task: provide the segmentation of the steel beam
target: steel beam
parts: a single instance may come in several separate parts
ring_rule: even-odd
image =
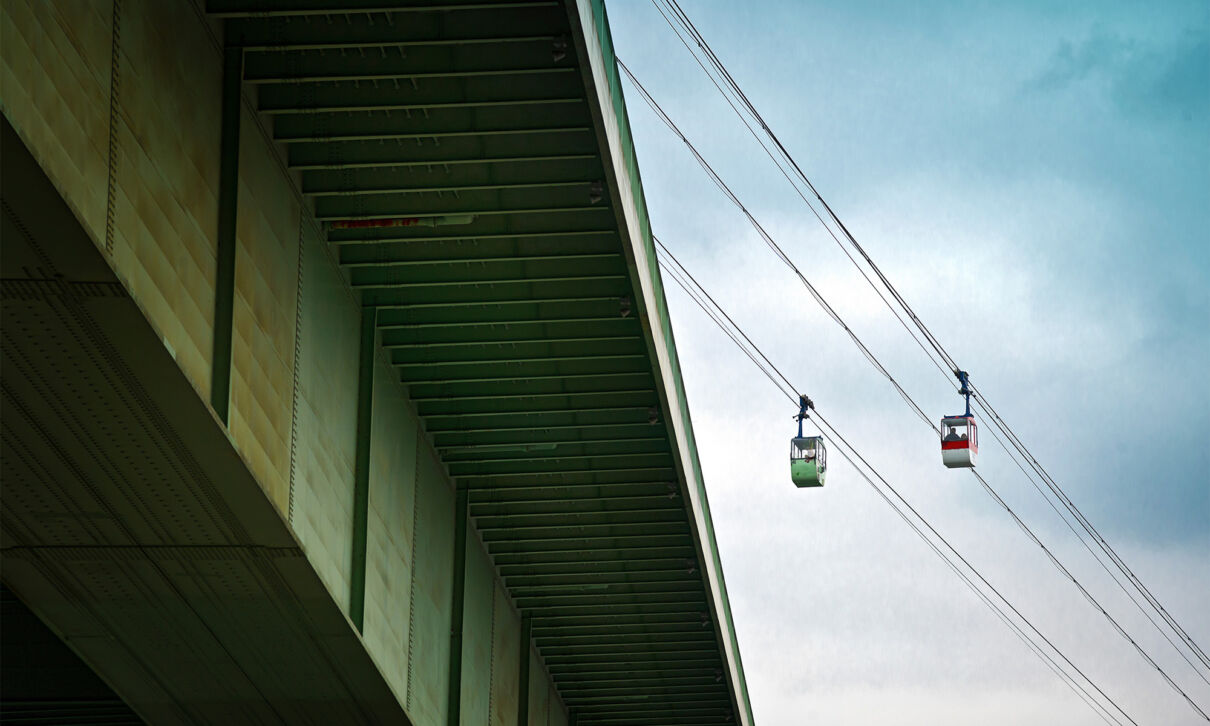
[[[403,4],[397,0],[382,0],[378,2],[359,1],[357,5],[335,5],[329,0],[295,0],[291,4],[250,0],[208,0],[206,6],[208,14],[223,18],[251,18],[353,14],[434,12],[438,11],[499,10],[558,6],[557,0],[525,0],[509,2],[430,2]]]
[[[483,234],[454,234],[404,237],[362,238],[361,239],[347,238],[332,240],[334,245],[350,245],[399,243],[412,244],[430,242],[457,242],[481,240],[524,239],[558,237],[575,237],[612,236],[617,234],[612,230],[598,230],[589,229],[581,230],[529,232],[523,231]]]
[[[243,48],[229,44],[223,51],[223,65],[220,120],[220,164],[219,177],[214,324],[212,356],[211,404],[220,420],[226,425],[229,417],[237,235],[237,215],[239,176],[239,151],[242,111],[242,74]]]
[[[465,489],[457,489],[456,494],[456,507],[454,527],[454,553],[450,637],[450,654],[448,683],[447,722],[448,726],[460,726],[462,647],[466,560],[466,547],[468,515],[468,495]]]
[[[471,138],[520,135],[548,135],[566,133],[581,133],[591,131],[590,127],[575,125],[545,127],[530,127],[511,129],[449,130],[430,129],[425,131],[409,132],[388,131],[340,132],[321,134],[298,134],[274,133],[277,141],[288,144],[317,142],[324,143],[347,141],[368,141],[375,140],[413,141],[436,140],[447,138]],[[394,189],[368,190],[362,193],[417,192],[457,191],[492,188],[492,186],[472,185],[461,187],[445,187],[423,188],[402,187]],[[526,185],[506,185],[500,188],[518,188]],[[325,194],[340,194],[349,192],[332,191]],[[535,184],[532,186],[545,186],[549,184]]]
[[[270,54],[306,51],[352,50],[439,47],[503,44],[517,44],[541,42],[548,43],[553,42],[557,36],[549,34],[524,36],[512,35],[452,37],[437,39],[418,39],[404,40],[398,39],[399,32],[383,34],[380,38],[360,39],[334,39],[330,36],[317,38],[307,41],[296,41],[288,38],[272,41],[266,38],[258,38],[245,46],[248,51]],[[397,36],[393,40],[390,35]]]
[[[444,259],[428,258],[420,258],[406,259],[387,257],[354,261],[342,261],[341,266],[348,269],[365,268],[403,268],[472,265],[575,261],[588,260],[616,260],[621,256],[617,253],[575,253],[556,255],[522,255],[508,256],[449,258]],[[423,343],[421,344],[384,346],[387,347],[421,347],[441,344]],[[446,343],[450,345],[474,345],[479,341],[468,341],[457,343]],[[511,342],[546,342],[545,340]],[[567,339],[577,341],[582,339]]]
[[[244,78],[249,83],[263,86],[326,82],[386,82],[454,78],[478,78],[498,76],[547,75],[576,72],[575,67],[551,67],[529,68],[515,68],[487,69],[474,69],[422,72],[377,72],[370,71],[290,76],[284,75],[269,76],[259,75],[248,75]]]
[[[368,307],[362,309],[361,318],[356,437],[355,443],[352,564],[350,576],[350,618],[360,632],[363,626],[368,526],[368,493],[369,485],[374,363],[376,342],[376,310]]]
[[[280,102],[276,104],[263,105],[259,108],[260,112],[269,115],[308,114],[325,113],[348,113],[370,111],[423,111],[437,109],[486,108],[502,106],[535,107],[584,103],[584,98],[567,96],[553,96],[549,98],[487,98],[462,101],[454,100],[436,100],[425,102],[395,102],[328,104],[312,106],[303,106],[301,100],[292,102]]]
[[[529,685],[530,677],[532,630],[532,618],[528,615],[523,615],[521,621],[520,653],[518,670],[519,676],[518,709],[517,726],[529,726]]]

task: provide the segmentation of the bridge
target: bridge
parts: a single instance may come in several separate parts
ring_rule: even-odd
[[[602,0],[358,0],[8,0],[0,6],[2,145],[2,549],[3,717],[117,723],[684,724],[752,724],[740,658]]]

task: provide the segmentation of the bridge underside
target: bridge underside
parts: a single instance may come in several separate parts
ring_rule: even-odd
[[[2,545],[4,582],[36,607],[57,633],[151,723],[328,722],[406,722],[402,710],[348,623],[217,421],[44,174],[5,121],[0,151],[4,181],[2,236],[3,415],[0,419],[3,471]],[[44,715],[61,714],[66,700],[46,703]]]
[[[209,0],[208,12],[224,19],[227,42],[244,46],[244,80],[256,89],[257,107],[266,117],[364,305],[374,310],[379,337],[458,488],[469,491],[469,512],[518,608],[531,619],[535,645],[578,723],[722,723],[735,716],[697,538],[683,493],[686,485],[655,363],[650,317],[659,312],[642,309],[634,257],[577,13],[558,2],[507,2],[461,11],[433,2],[434,12],[342,13],[342,3],[310,1],[264,15],[265,4],[247,0]]]
[[[471,533],[481,541],[554,687],[579,724],[749,724],[751,718],[634,158],[601,1],[364,2],[352,13],[338,0],[206,0],[205,7],[248,106],[239,134],[245,147],[263,129],[302,197],[302,227],[321,234],[362,311],[362,361],[386,358],[466,509]],[[4,476],[25,486],[4,496],[5,579],[22,598],[33,592],[61,636],[131,699],[145,716],[184,721],[177,702],[197,703],[199,720],[400,721],[404,712],[357,637],[362,615],[343,612],[234,448],[222,421],[199,394],[32,159],[7,152],[15,137],[6,124],[5,165],[29,163],[43,183],[5,192],[4,269],[22,271],[21,282],[4,281]],[[365,596],[365,509],[361,511],[361,582],[353,574],[351,603]],[[369,414],[357,432],[359,452],[369,448]],[[374,364],[360,387],[373,396]],[[184,482],[170,491],[155,487],[167,477]]]

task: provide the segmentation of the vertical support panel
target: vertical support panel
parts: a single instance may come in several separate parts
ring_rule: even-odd
[[[361,316],[356,441],[354,468],[354,495],[352,561],[350,575],[350,617],[360,633],[363,627],[365,590],[371,435],[374,367],[376,336],[376,307],[363,307]]]
[[[451,611],[447,725],[452,726],[460,726],[461,695],[462,643],[466,559],[466,540],[468,509],[468,492],[464,489],[458,489],[456,493],[454,545],[453,581]]]
[[[518,713],[516,722],[518,726],[527,726],[529,719],[530,674],[531,654],[532,626],[530,614],[524,614],[521,621],[520,656],[518,670]]]
[[[221,100],[220,167],[218,200],[217,259],[212,367],[211,405],[225,425],[228,421],[230,394],[235,275],[240,128],[241,124],[241,94],[243,49],[235,44],[224,47]]]

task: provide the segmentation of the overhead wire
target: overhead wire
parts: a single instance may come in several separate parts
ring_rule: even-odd
[[[666,126],[682,141],[711,180],[744,215],[766,244],[775,254],[797,277],[828,316],[841,327],[863,355],[892,385],[900,396],[932,431],[939,435],[939,431],[931,419],[794,263],[737,196],[635,76],[621,59],[617,57],[617,63],[647,104]],[[997,504],[1003,508],[1034,543],[1041,548],[1049,560],[1111,624],[1163,678],[1201,717],[1210,722],[1210,717],[1183,689],[1096,599],[1044,543],[1024,523],[1011,507],[980,475],[976,474],[983,486]]]
[[[911,319],[936,353],[955,374],[959,370],[956,362],[836,214],[766,122],[676,0],[663,0],[668,6],[668,14],[657,0],[651,1],[709,79],[828,233],[834,239],[871,287],[934,365],[941,367],[858,263],[844,248],[837,236],[792,178],[782,163],[757,135],[748,120],[735,105],[739,102],[760,126],[781,155],[826,211],[829,217]],[[1026,460],[1068,512],[1169,627],[1204,666],[1210,668],[1210,658],[1150,591],[1084,515],[1002,419],[992,409],[990,418]],[[1206,675],[1191,662],[1182,648],[1178,647],[1113,573],[1109,572],[1115,582],[1198,675],[1209,685]],[[1026,474],[1033,485],[1104,569],[1108,572],[1108,567],[1030,476]],[[735,102],[681,34],[688,34],[735,97]],[[976,390],[979,399],[986,401]]]
[[[1136,723],[1130,716],[1003,595],[945,538],[816,410],[815,418],[821,421],[830,431],[830,438],[843,444],[852,454],[843,449],[838,450],[879,496],[943,561],[989,609],[1017,635],[1036,656],[1105,721],[1121,725],[1122,721],[1061,665],[977,585],[954,560],[942,550],[900,506],[895,503],[854,460],[855,456],[933,535],[1037,636],[1119,713],[1132,724]],[[671,260],[672,265],[656,256],[661,268],[673,273],[673,279],[704,312],[791,402],[798,403],[792,392],[801,391],[772,362],[663,243],[653,235],[662,255]]]

